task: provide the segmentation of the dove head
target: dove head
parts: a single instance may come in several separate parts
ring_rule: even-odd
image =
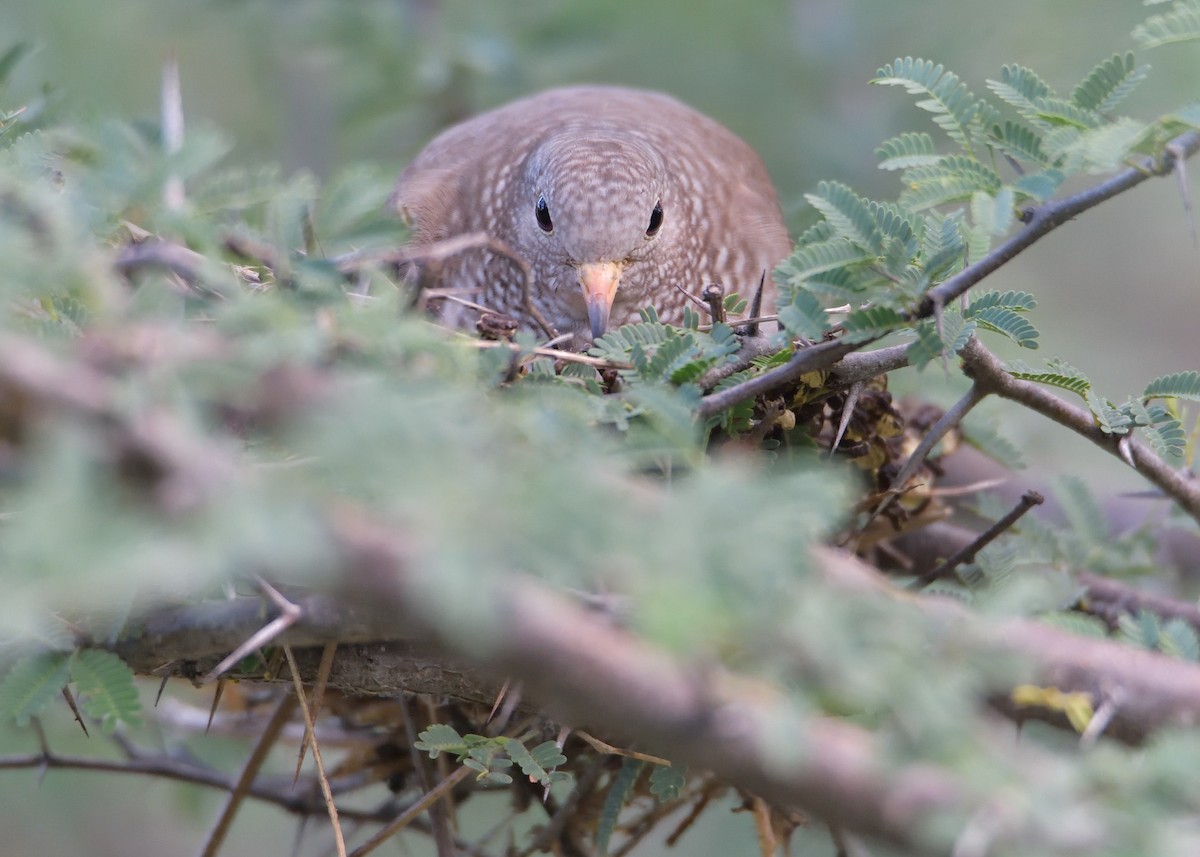
[[[662,282],[656,261],[668,247],[672,237],[667,163],[656,149],[634,133],[582,131],[563,128],[535,147],[526,165],[525,199],[518,209],[519,248],[531,262],[533,279],[544,283],[562,304],[560,313],[597,338],[606,331],[614,302],[630,312],[652,302],[655,290],[670,285]]]

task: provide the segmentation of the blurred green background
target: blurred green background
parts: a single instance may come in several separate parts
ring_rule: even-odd
[[[812,219],[802,195],[822,178],[836,178],[871,196],[895,196],[896,176],[875,169],[876,143],[903,130],[934,130],[903,93],[866,85],[879,65],[909,53],[942,62],[960,74],[979,96],[1006,61],[1031,66],[1058,89],[1069,91],[1097,62],[1132,47],[1129,31],[1150,12],[1137,0],[958,0],[750,0],[741,4],[714,0],[476,0],[106,0],[0,0],[0,50],[27,40],[35,50],[17,69],[0,107],[45,101],[52,116],[157,120],[160,70],[165,56],[179,57],[188,127],[216,127],[230,140],[233,163],[275,162],[324,176],[363,160],[396,172],[443,124],[539,88],[582,81],[613,82],[666,90],[723,121],[753,144],[767,161],[795,230]],[[1174,181],[1154,181],[1057,232],[989,281],[988,287],[1030,290],[1042,301],[1035,320],[1043,331],[1041,356],[1060,356],[1088,372],[1102,392],[1119,401],[1156,375],[1200,366],[1200,262]],[[39,793],[29,772],[0,773],[0,853],[189,853],[216,808],[211,793],[176,825],[181,808],[196,805],[177,788],[127,780],[54,771]],[[1076,443],[1066,431],[1008,408],[1000,420],[1034,466],[1061,471],[1065,459],[1093,486],[1138,486],[1117,461]],[[1200,47],[1185,44],[1138,55],[1154,67],[1150,78],[1123,108],[1143,119],[1200,98]],[[282,853],[290,846],[291,821],[269,809],[245,814],[226,853]],[[749,818],[738,816],[714,834],[685,837],[687,853],[712,855],[754,850]],[[898,382],[946,403],[955,395],[936,366]],[[32,751],[31,735],[0,731],[0,752]]]

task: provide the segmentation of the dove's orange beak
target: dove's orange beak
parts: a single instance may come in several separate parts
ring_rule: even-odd
[[[610,313],[622,271],[622,265],[614,262],[585,263],[579,266],[579,280],[582,288],[587,309],[589,324],[594,339],[598,338],[605,333],[608,325]]]

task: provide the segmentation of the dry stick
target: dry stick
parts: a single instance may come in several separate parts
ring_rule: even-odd
[[[363,857],[373,851],[399,831],[410,824],[432,804],[441,798],[472,773],[472,769],[462,766],[454,771],[420,799],[379,831],[365,843],[350,853],[349,857]]]
[[[928,456],[938,442],[942,440],[949,431],[960,423],[967,413],[986,397],[986,391],[977,383],[972,385],[969,391],[944,413],[919,443],[892,481],[892,486],[859,529],[860,534],[873,521],[905,490],[905,485]]]
[[[950,573],[961,564],[973,561],[978,552],[1011,527],[1032,508],[1043,503],[1044,499],[1038,492],[1030,490],[1023,494],[1016,506],[1002,517],[970,543],[962,548],[942,563],[919,577],[908,587],[913,590],[922,589]]]
[[[339,857],[346,857],[346,848],[337,808],[326,773],[319,745],[314,732],[313,716],[304,698],[304,688],[296,661],[291,647],[284,645],[283,649],[292,675],[295,693],[305,724],[305,735],[311,736],[313,757],[317,772],[319,782],[335,837],[336,852]]]
[[[337,642],[328,642],[322,649],[322,653],[318,668],[311,705],[311,709],[314,721],[321,708],[324,694],[332,668],[333,659],[337,649]],[[305,732],[298,755],[294,778],[294,782],[298,781],[305,756],[306,750],[310,742],[315,741],[315,735],[306,723]]]
[[[531,350],[532,355],[590,366],[599,369],[631,369],[633,364],[617,361],[609,360],[547,347],[538,347]],[[507,348],[515,353],[519,353],[526,350],[516,343],[496,340],[482,340],[464,336],[470,346],[481,349]]]
[[[296,705],[296,698],[286,692],[280,699],[272,715],[246,761],[235,785],[230,793],[201,853],[201,857],[216,857],[239,806],[247,795],[256,776],[271,749],[290,717]]]
[[[407,742],[411,761],[420,787],[423,792],[431,791],[432,784],[421,753],[415,745],[419,738],[409,705],[409,701],[402,698],[400,708],[408,740]],[[438,804],[431,804],[429,808],[429,821],[434,834],[435,844],[439,857],[453,857],[454,853],[452,832],[450,828],[448,815],[444,812],[436,812]]]
[[[1190,479],[1183,473],[1172,468],[1142,443],[1129,437],[1105,433],[1097,426],[1092,412],[1071,405],[1038,385],[1013,378],[1000,361],[976,340],[972,340],[960,353],[967,372],[985,391],[1019,403],[1092,441],[1095,445],[1124,460],[1119,444],[1123,446],[1134,469],[1178,503],[1187,513],[1200,523],[1200,480]]]
[[[930,317],[937,306],[945,306],[1014,258],[1047,234],[1087,210],[1152,178],[1170,173],[1178,160],[1189,158],[1200,149],[1200,131],[1190,131],[1171,140],[1160,158],[1147,157],[1136,165],[1078,194],[1037,207],[1022,230],[990,253],[927,292],[917,311],[907,317],[912,320]],[[706,397],[699,409],[700,418],[705,419],[741,402],[785,386],[807,372],[830,367],[844,356],[865,346],[868,342],[849,344],[839,340],[824,342],[797,352],[788,363],[733,387]]]
[[[577,778],[571,791],[546,824],[542,825],[530,838],[525,848],[516,853],[516,857],[527,857],[536,852],[552,852],[553,847],[563,835],[568,823],[575,814],[582,802],[593,793],[606,767],[601,758],[595,758]]]
[[[125,760],[52,754],[43,746],[42,753],[16,756],[0,756],[0,770],[36,769],[42,773],[50,769],[93,771],[108,774],[127,774],[142,777],[150,776],[228,792],[236,786],[234,779],[220,771],[168,756],[148,756],[136,754]],[[245,795],[297,815],[325,814],[324,801],[319,808],[311,806],[306,798],[297,796],[290,785],[273,788],[254,782]],[[395,817],[394,811],[385,813],[383,808],[365,810],[344,808],[339,811],[340,818],[363,822],[380,823],[389,821]],[[475,853],[479,850],[464,841],[456,840],[455,845],[461,851]],[[428,824],[420,818],[411,823],[423,833],[432,834]],[[30,725],[38,724],[35,717]]]

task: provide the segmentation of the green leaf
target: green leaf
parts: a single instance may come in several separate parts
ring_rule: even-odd
[[[999,192],[1002,186],[1001,178],[990,168],[971,158],[959,155],[951,155],[941,158],[935,165],[914,167],[904,172],[902,179],[905,186],[900,199],[901,205],[916,211],[949,202],[967,200],[980,191],[992,196]]]
[[[621,767],[613,779],[608,789],[602,806],[595,839],[597,854],[606,855],[612,834],[615,830],[620,812],[626,803],[645,764],[640,760],[627,757],[623,759]]]
[[[1038,111],[1037,104],[1042,98],[1053,95],[1053,90],[1031,69],[1017,65],[1004,65],[1001,70],[1000,81],[988,80],[986,86],[1003,101],[1013,107],[1021,115],[1027,118],[1036,118]]]
[[[919,58],[905,57],[880,68],[871,82],[878,85],[901,86],[910,94],[929,96],[915,105],[933,114],[935,123],[956,143],[971,153],[969,126],[978,116],[981,104],[955,74],[944,70],[943,66]]]
[[[936,163],[939,158],[935,151],[933,138],[925,132],[907,132],[886,140],[877,148],[875,153],[880,159],[879,169],[895,170]]]
[[[802,286],[784,290],[783,296],[788,301],[777,308],[777,312],[780,322],[788,332],[795,336],[811,340],[819,340],[830,327],[828,315],[819,299]]]
[[[678,768],[672,765],[655,765],[650,772],[649,785],[651,793],[661,802],[665,802],[676,799],[680,794],[686,782],[685,775],[685,769]]]
[[[1085,398],[1090,392],[1092,385],[1089,378],[1081,371],[1058,358],[1047,361],[1048,371],[1036,372],[1021,364],[1014,364],[1009,370],[1010,375],[1017,379],[1051,386],[1066,390]]]
[[[1136,616],[1129,613],[1123,613],[1118,619],[1118,638],[1124,642],[1149,650],[1157,650],[1160,643],[1161,629],[1159,620],[1155,615],[1147,611],[1140,611]]]
[[[1091,410],[1099,428],[1106,433],[1123,435],[1128,433],[1133,421],[1129,414],[1113,405],[1110,401],[1096,394],[1094,390],[1089,389],[1084,396],[1085,402]]]
[[[1016,192],[1039,201],[1043,201],[1051,198],[1065,179],[1065,174],[1057,169],[1049,169],[1044,171],[1023,176],[1011,185]]]
[[[1153,16],[1133,29],[1132,36],[1139,46],[1150,48],[1177,42],[1200,40],[1200,0],[1182,0],[1173,5],[1171,12]]]
[[[466,743],[453,727],[445,724],[431,724],[427,729],[421,732],[413,746],[428,753],[431,759],[435,759],[443,752],[452,753],[456,755],[465,751],[467,747]]]
[[[38,715],[52,699],[58,695],[68,681],[70,654],[61,652],[43,651],[19,658],[0,682],[0,718],[14,718],[18,726],[26,725],[30,717]]]
[[[1037,100],[1037,110],[1034,119],[1040,120],[1039,124],[1054,126],[1066,126],[1081,129],[1092,129],[1103,123],[1103,118],[1092,111],[1081,108],[1070,101],[1064,99],[1051,97],[1045,97]]]
[[[991,143],[1013,158],[1019,161],[1034,163],[1044,166],[1048,166],[1048,157],[1043,149],[1041,136],[1028,127],[1010,120],[1005,122],[1003,126],[994,125],[990,135]]]
[[[1107,113],[1114,109],[1147,75],[1150,67],[1146,65],[1136,66],[1133,52],[1127,52],[1123,55],[1116,54],[1095,67],[1075,89],[1071,96],[1072,103],[1085,110]]]
[[[930,362],[938,358],[944,351],[943,342],[932,320],[924,320],[915,327],[916,338],[911,342],[906,351],[906,359],[914,368],[921,369]]]
[[[1009,469],[1022,469],[1026,467],[1020,448],[1014,443],[999,433],[993,421],[973,417],[973,413],[966,418],[961,425],[964,439],[971,445],[986,455]]]
[[[967,311],[968,317],[990,307],[1000,307],[1018,311],[1030,311],[1036,308],[1037,302],[1033,295],[1023,291],[1019,292],[1011,290],[1003,292],[992,290],[978,294],[971,299]]]
[[[1039,617],[1042,622],[1065,631],[1081,636],[1097,638],[1103,638],[1108,636],[1108,627],[1102,619],[1094,616],[1072,611],[1057,612],[1045,614]]]
[[[1155,379],[1148,383],[1142,394],[1143,399],[1161,398],[1165,397],[1186,399],[1193,401],[1200,401],[1200,372],[1194,371],[1189,371],[1169,374]]]
[[[1072,530],[1084,540],[1094,543],[1101,543],[1108,538],[1108,526],[1103,513],[1094,495],[1085,483],[1077,477],[1067,476],[1060,479],[1056,494]]]
[[[992,306],[975,311],[969,311],[968,316],[983,326],[1005,335],[1024,348],[1034,349],[1038,347],[1038,331],[1022,314],[1006,307]]]
[[[876,258],[845,239],[835,239],[827,242],[798,247],[796,251],[782,263],[781,270],[790,284],[799,284],[817,274],[869,261]]]
[[[874,306],[852,311],[844,321],[845,339],[850,342],[866,341],[880,337],[907,324],[903,316],[895,309],[885,306]]]
[[[103,731],[110,734],[119,723],[134,725],[141,721],[141,705],[132,670],[114,653],[96,649],[85,649],[76,652],[70,661],[71,679],[83,700],[85,712],[99,720]]]
[[[1167,621],[1162,627],[1159,648],[1163,653],[1174,657],[1193,662],[1200,661],[1200,636],[1190,624],[1181,618],[1175,617]]]
[[[1151,416],[1149,422],[1143,426],[1142,432],[1160,458],[1172,466],[1177,466],[1184,461],[1187,444],[1187,434],[1179,420],[1169,414],[1163,419],[1159,420]],[[1141,406],[1136,400],[1130,404]]]
[[[1123,117],[1101,127],[1083,130],[1072,127],[1064,127],[1045,135],[1044,145],[1049,155],[1058,162],[1063,170],[1069,173],[1086,171],[1093,174],[1107,172],[1118,168],[1142,140],[1150,129],[1146,124]]]
[[[32,43],[25,41],[19,41],[14,44],[0,56],[0,86],[6,84],[14,68],[32,49]]]
[[[992,195],[982,192],[975,193],[971,199],[971,207],[972,219],[976,227],[989,237],[1002,235],[1008,231],[1014,221],[1014,199],[1012,189],[1002,187],[996,194]],[[972,258],[982,258],[985,253],[972,254]]]
[[[838,182],[823,181],[818,184],[816,193],[805,195],[805,199],[822,214],[833,227],[837,236],[848,240],[875,256],[881,255],[883,245],[883,238],[865,199],[855,194],[851,188]]]

